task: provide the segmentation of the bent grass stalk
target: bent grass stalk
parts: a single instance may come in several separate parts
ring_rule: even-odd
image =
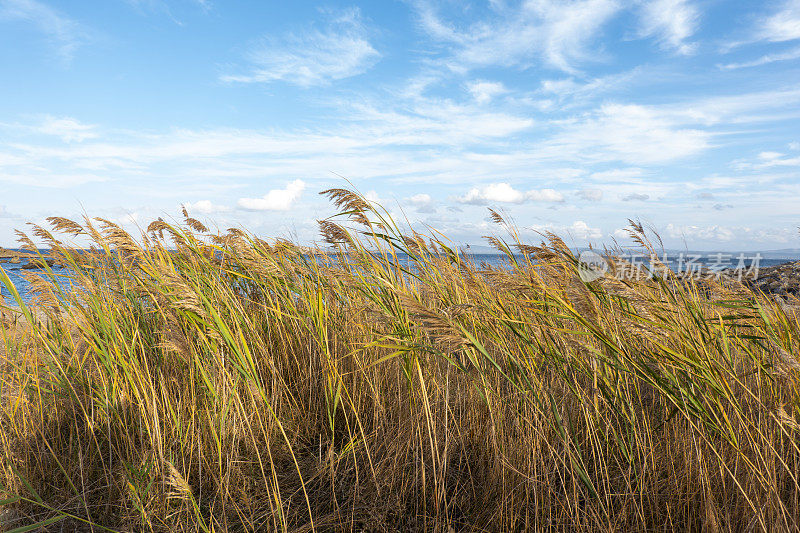
[[[27,305],[0,268],[0,277],[27,323],[22,327],[3,326],[0,421],[2,525],[6,530],[29,525],[159,531],[287,530],[537,530],[752,529],[797,531],[800,512],[799,308],[781,305],[732,281],[702,287],[663,273],[643,280],[619,280],[611,274],[628,266],[617,255],[607,276],[587,283],[580,279],[578,259],[556,235],[544,234],[541,244],[523,244],[520,233],[496,211],[489,214],[507,236],[488,239],[507,259],[507,269],[476,265],[438,232],[405,231],[384,209],[347,189],[324,191],[341,213],[319,223],[330,249],[306,249],[283,240],[268,242],[237,229],[214,233],[186,212],[183,223],[155,222],[135,238],[110,221],[51,218],[52,231],[35,225],[32,232],[70,272],[71,291],[61,290],[58,273],[47,266],[36,283],[33,304]],[[631,221],[631,233],[647,253],[656,253],[642,225]],[[69,244],[77,235],[91,246]]]

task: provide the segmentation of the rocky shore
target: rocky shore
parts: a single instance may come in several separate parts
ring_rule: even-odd
[[[748,279],[742,280],[750,287],[764,292],[784,296],[800,296],[800,261],[793,261],[769,267],[759,268],[758,275],[755,279]]]
[[[58,266],[55,260],[46,255],[40,256],[30,252],[0,248],[0,263],[21,264],[17,269],[28,270],[35,270],[44,268],[45,263],[48,267]],[[25,263],[21,262],[25,259]]]

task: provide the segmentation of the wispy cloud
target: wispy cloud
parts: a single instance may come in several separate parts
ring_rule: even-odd
[[[730,63],[718,66],[724,70],[728,70],[753,67],[756,67],[776,62],[792,60],[800,58],[800,46],[783,52],[767,54],[760,57],[754,60],[736,63]]]
[[[701,153],[709,147],[712,135],[704,130],[685,127],[686,119],[677,119],[657,107],[627,104],[605,104],[598,110],[578,119],[565,121],[563,131],[546,144],[554,150],[579,154],[581,158],[611,161],[616,160],[634,164],[644,164],[665,163]]]
[[[85,29],[80,24],[45,4],[35,0],[0,0],[0,21],[23,21],[34,26],[50,40],[57,52],[59,59],[68,64],[72,60],[77,49],[88,40]]]
[[[449,49],[444,55],[444,63],[454,71],[464,71],[492,65],[529,67],[537,63],[543,63],[551,67],[568,72],[575,72],[580,62],[597,59],[597,51],[591,54],[587,52],[588,45],[596,39],[602,28],[621,7],[617,0],[579,0],[571,2],[556,0],[527,1],[510,3],[502,2],[491,2],[491,15],[460,29],[455,22],[449,22],[441,15],[437,4],[429,0],[419,0],[414,3],[420,27],[434,40],[447,45]]]
[[[169,0],[125,0],[129,4],[141,14],[150,14],[161,15],[166,17],[179,26],[184,26],[184,22],[174,13],[174,6],[170,4]],[[210,4],[202,0],[195,0],[192,2],[204,12],[208,12],[210,8]]]
[[[245,74],[228,74],[221,77],[221,81],[247,83],[257,82],[264,83],[282,81],[306,87],[327,84],[333,81],[351,77],[365,72],[379,60],[380,54],[368,40],[368,32],[361,19],[360,12],[356,7],[331,17],[323,30],[310,29],[301,33],[288,33],[279,38],[265,37],[253,46],[248,55],[250,66]]]
[[[300,197],[306,186],[304,182],[298,179],[288,183],[284,189],[275,189],[271,190],[261,198],[240,198],[237,204],[242,209],[254,211],[288,211],[292,206]]]
[[[779,42],[800,39],[800,0],[784,0],[780,7],[770,15],[762,19],[759,23],[756,30],[756,39],[763,40],[774,42]]]
[[[692,53],[696,47],[695,43],[686,42],[697,30],[699,18],[699,11],[696,6],[692,4],[690,0],[647,0],[642,2],[640,15],[641,25],[639,31],[641,37],[655,37],[659,42],[662,48],[675,51],[684,55]]]
[[[508,92],[503,83],[483,80],[475,80],[467,84],[467,88],[475,100],[479,104],[484,104],[489,102],[494,98],[507,92]]]
[[[96,126],[83,123],[71,117],[54,117],[49,115],[45,115],[42,120],[41,124],[34,129],[40,133],[56,136],[67,142],[80,142],[97,137]]]
[[[756,160],[740,159],[736,160],[732,163],[735,168],[740,169],[752,169],[757,170],[778,167],[800,167],[800,156],[796,155],[787,155],[779,152],[771,151],[764,151],[759,153]]]

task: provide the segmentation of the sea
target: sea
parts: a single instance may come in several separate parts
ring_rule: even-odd
[[[744,273],[757,274],[757,269],[772,266],[799,259],[796,250],[792,250],[782,256],[775,251],[755,252],[714,252],[668,251],[660,256],[665,265],[675,272],[688,272],[692,269],[716,271],[716,270],[741,268]],[[10,279],[24,302],[29,303],[34,295],[24,276],[25,273],[43,274],[40,269],[22,269],[27,262],[23,257],[20,263],[14,264],[0,258],[0,266]],[[493,253],[465,253],[478,268],[483,265],[495,268],[510,268],[510,260],[506,255]],[[64,291],[69,291],[71,286],[69,269],[54,265],[51,270],[56,274],[57,281]],[[633,265],[639,265],[645,269],[649,268],[649,259],[644,255],[633,252],[628,256],[621,255]],[[0,281],[0,293],[5,299],[7,304],[14,305],[14,299],[8,288]],[[581,257],[586,250],[576,250],[576,256]]]

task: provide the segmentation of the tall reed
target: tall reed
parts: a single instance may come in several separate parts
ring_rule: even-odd
[[[780,304],[733,282],[697,285],[664,273],[640,280],[618,279],[613,272],[630,266],[618,258],[607,276],[582,282],[578,259],[558,237],[548,234],[540,245],[525,244],[499,213],[490,213],[506,236],[489,240],[507,259],[507,269],[475,264],[435,230],[426,236],[400,227],[383,209],[350,190],[324,191],[341,212],[319,224],[329,250],[308,250],[286,241],[268,242],[237,229],[213,233],[186,212],[182,224],[156,221],[135,238],[111,221],[50,218],[52,228],[34,227],[32,232],[68,270],[50,269],[32,280],[36,302],[26,305],[1,269],[0,277],[17,301],[3,313],[23,315],[24,327],[1,327],[5,349],[0,368],[1,528],[37,524],[54,530],[318,531],[705,530],[798,531],[800,511],[800,402],[798,396],[800,333],[797,307]],[[654,252],[642,226],[632,223],[631,233],[648,252]],[[92,243],[80,250],[69,239],[75,235]],[[69,276],[73,290],[64,293],[58,277]]]

